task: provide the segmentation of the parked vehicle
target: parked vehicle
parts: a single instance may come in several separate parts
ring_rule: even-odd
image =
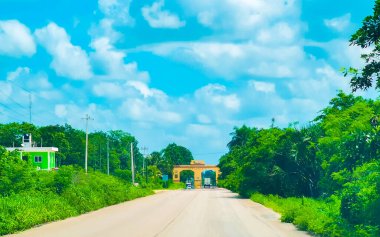
[[[211,188],[211,178],[204,178],[204,188],[207,188],[205,187],[210,188]]]
[[[189,181],[187,184],[186,182],[186,189],[192,189],[192,185]]]

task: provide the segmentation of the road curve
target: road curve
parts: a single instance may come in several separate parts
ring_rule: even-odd
[[[247,236],[268,237],[297,237],[310,236],[303,232],[297,231],[293,225],[282,223],[278,220],[279,215],[261,205],[246,199],[240,199],[238,195],[224,189],[211,189],[209,190],[191,190],[165,191],[158,194],[109,207],[76,217],[48,224],[9,236],[16,237],[115,237],[121,236],[136,237],[219,237],[243,237]]]

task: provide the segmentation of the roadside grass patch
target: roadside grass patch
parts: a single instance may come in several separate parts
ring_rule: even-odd
[[[340,216],[340,200],[335,196],[325,199],[318,200],[310,198],[297,198],[293,197],[289,198],[284,198],[273,195],[266,195],[255,193],[251,197],[252,200],[272,209],[281,214],[281,221],[295,224],[300,230],[307,231],[317,236],[325,236],[338,237],[342,236],[347,237],[371,237],[377,236],[379,229],[373,226],[366,226],[360,225],[354,226],[350,224]]]
[[[28,229],[34,226],[79,215],[91,211],[126,201],[153,194],[153,190],[133,186],[115,177],[106,175],[98,172],[90,172],[86,174],[81,170],[71,167],[63,167],[56,172],[46,173],[41,173],[41,177],[37,177],[37,179],[43,179],[47,182],[41,182],[39,187],[24,192],[16,193],[6,196],[0,197],[0,235],[8,234]]]

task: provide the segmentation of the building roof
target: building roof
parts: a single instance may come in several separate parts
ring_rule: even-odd
[[[58,148],[54,147],[14,147],[10,148],[5,148],[9,151],[13,151],[15,150],[27,152],[57,152],[58,150]]]

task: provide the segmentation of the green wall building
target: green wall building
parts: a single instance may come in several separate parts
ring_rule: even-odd
[[[8,151],[12,151],[16,150],[18,151],[20,155],[20,159],[27,161],[32,162],[33,166],[37,168],[39,170],[47,170],[49,171],[57,168],[57,164],[55,154],[58,150],[58,148],[54,147],[37,147],[33,146],[31,134],[28,134],[23,136],[23,142],[22,147],[18,147],[6,148]]]

